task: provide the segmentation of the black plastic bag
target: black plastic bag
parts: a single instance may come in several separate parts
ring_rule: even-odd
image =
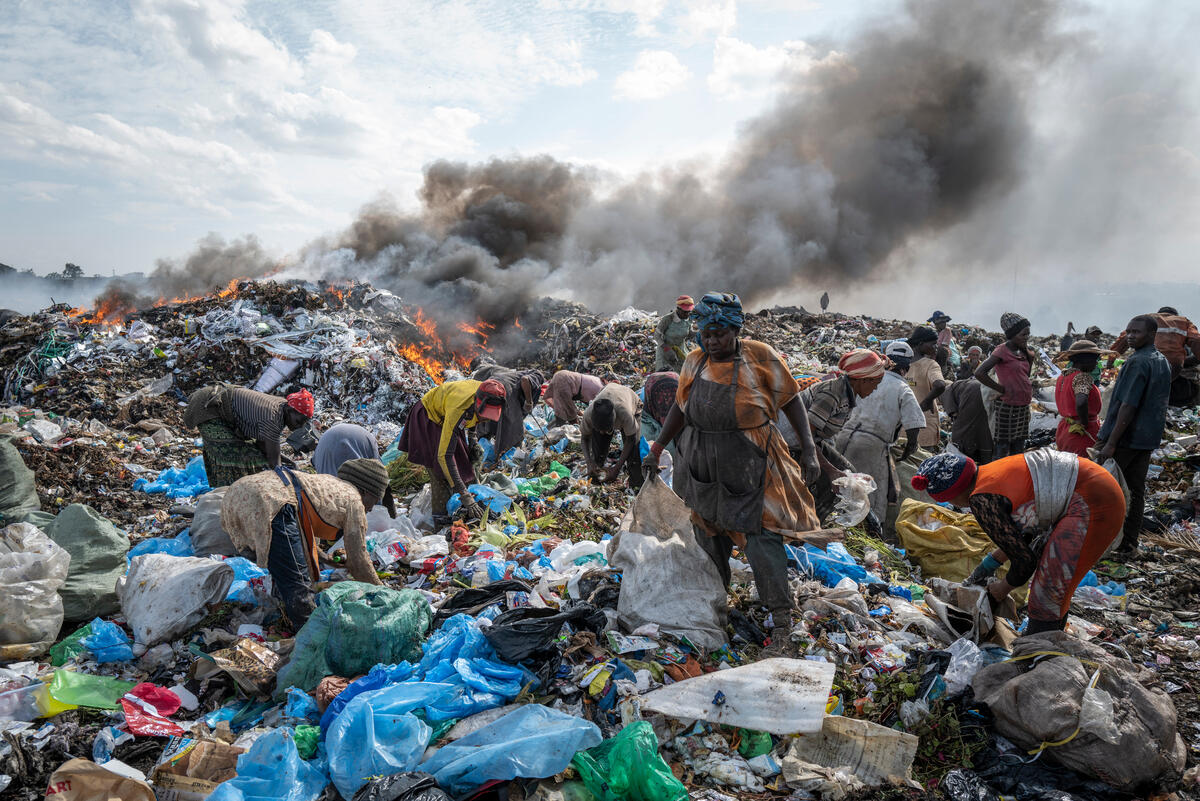
[[[452,797],[438,787],[436,780],[430,774],[419,772],[411,772],[389,775],[369,782],[361,787],[354,795],[352,801],[453,801]]]
[[[504,599],[508,592],[522,592],[529,593],[534,590],[530,585],[520,580],[512,579],[494,582],[479,588],[462,589],[449,598],[436,612],[433,621],[433,628],[437,629],[448,619],[456,614],[463,613],[474,615],[491,605]]]
[[[500,658],[512,664],[520,663],[550,647],[565,623],[570,622],[579,627],[598,632],[603,629],[607,621],[605,614],[586,603],[565,604],[562,611],[546,608],[522,607],[505,612],[496,617],[484,631],[485,636]]]

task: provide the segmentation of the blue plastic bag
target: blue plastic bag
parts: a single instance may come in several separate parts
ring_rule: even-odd
[[[188,557],[193,556],[194,552],[190,537],[190,528],[182,531],[174,538],[157,537],[144,540],[129,550],[126,555],[127,565],[131,562],[134,557],[147,554],[165,554],[173,556]]]
[[[493,463],[495,452],[495,448],[491,440],[481,438],[478,441],[483,453],[482,463],[485,465],[489,465]]]
[[[461,796],[490,781],[518,778],[546,778],[564,771],[576,752],[594,747],[602,741],[602,735],[595,724],[539,704],[529,704],[520,708],[457,741],[444,745],[419,768],[433,775],[443,789],[456,796]]]
[[[284,713],[285,718],[311,724],[317,724],[321,718],[321,713],[315,700],[307,693],[297,687],[291,687],[287,689],[287,700]]]
[[[222,560],[234,570],[234,580],[231,584],[226,597],[225,601],[254,605],[259,604],[252,583],[258,579],[261,585],[261,580],[270,575],[269,571],[260,567],[244,557],[229,557]]]
[[[81,644],[89,650],[95,657],[97,662],[102,664],[114,662],[131,661],[134,657],[130,639],[121,628],[114,623],[96,617],[90,625],[92,633],[81,640]]]
[[[255,741],[247,752],[238,756],[236,777],[221,784],[209,797],[209,801],[314,801],[321,796],[330,780],[317,768],[299,757],[291,728],[283,727],[269,732]]]
[[[201,456],[196,456],[183,468],[169,468],[161,472],[153,482],[142,477],[134,481],[133,490],[153,494],[164,494],[170,498],[192,497],[211,491]]]
[[[455,688],[451,685],[427,682],[405,682],[362,694],[352,700],[337,717],[329,728],[325,742],[332,781],[343,797],[349,799],[370,777],[411,771],[419,763],[433,731],[426,723],[411,713],[453,693]]]
[[[860,584],[869,583],[880,583],[881,579],[870,574],[860,565],[841,543],[834,542],[824,551],[814,545],[806,545],[799,547],[789,545],[785,547],[790,558],[801,571],[823,582],[826,586],[833,587],[844,578],[848,577]]]
[[[407,662],[403,662],[397,665],[377,665],[366,675],[352,682],[332,700],[321,717],[322,736],[324,737],[333,721],[351,700],[363,693],[378,689],[407,680],[413,676],[415,666]]]

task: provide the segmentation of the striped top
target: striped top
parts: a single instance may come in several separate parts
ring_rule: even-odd
[[[243,436],[260,442],[277,441],[281,439],[285,425],[286,400],[281,397],[239,387],[229,389],[222,403],[222,418],[236,429]]]

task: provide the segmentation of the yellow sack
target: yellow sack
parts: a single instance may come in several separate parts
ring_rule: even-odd
[[[902,502],[896,524],[896,530],[901,546],[906,550],[908,558],[920,567],[925,578],[940,577],[949,581],[960,582],[966,579],[987,554],[996,548],[971,514],[956,512],[935,504],[905,498]],[[1025,604],[1027,588],[1019,588],[1010,595],[1020,605]],[[1007,565],[997,570],[997,575],[1003,577],[1007,572]]]

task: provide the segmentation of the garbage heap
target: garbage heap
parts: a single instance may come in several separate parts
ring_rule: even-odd
[[[436,381],[452,377],[490,349],[450,354],[429,338],[418,310],[373,288],[244,282],[222,295],[167,304],[108,325],[61,306],[0,327],[4,404],[0,416],[0,779],[0,796],[19,799],[481,799],[640,801],[747,798],[1112,799],[1181,796],[1194,789],[1200,725],[1197,703],[1200,467],[1196,409],[1172,410],[1169,438],[1155,454],[1143,562],[1102,562],[1076,593],[1067,633],[1022,638],[1018,607],[995,611],[962,580],[991,546],[972,517],[906,491],[890,543],[847,525],[844,543],[787,546],[796,609],[791,621],[772,620],[759,604],[743,554],[734,551],[729,593],[695,541],[688,508],[660,481],[638,495],[586,480],[577,427],[554,427],[544,406],[526,418],[526,438],[471,490],[487,515],[434,532],[424,475],[393,446],[408,407]],[[180,426],[187,393],[217,380],[277,392],[311,388],[322,424],[352,420],[375,431],[402,507],[395,520],[378,508],[369,515],[368,549],[383,585],[350,582],[337,543],[311,620],[294,632],[281,619],[267,572],[235,552],[218,518],[222,491],[209,488],[194,435]],[[655,316],[631,309],[604,318],[561,302],[544,301],[504,332],[503,362],[582,370],[638,386],[653,362]],[[774,344],[800,375],[824,375],[850,347],[876,347],[911,330],[910,323],[775,309],[749,317],[746,333]],[[790,623],[790,640],[764,657],[767,630]],[[960,328],[959,341],[999,342],[999,334]],[[1054,367],[1046,360],[1038,382],[1049,387]],[[1052,428],[1052,402],[1037,413]],[[286,450],[305,469],[304,449]]]

